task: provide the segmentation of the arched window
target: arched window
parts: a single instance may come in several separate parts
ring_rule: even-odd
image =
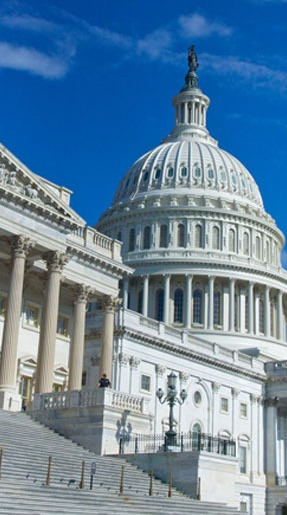
[[[162,289],[158,289],[156,292],[156,320],[160,321],[161,322],[163,321],[164,309],[164,290]]]
[[[160,237],[159,246],[162,248],[166,248],[167,246],[167,226],[168,225],[164,224],[160,226]]]
[[[145,226],[144,230],[143,243],[143,249],[150,249],[151,245],[151,230],[150,226]]]
[[[230,228],[228,238],[228,243],[229,251],[231,252],[235,252],[235,232],[232,228],[231,230]]]
[[[193,323],[198,324],[202,324],[203,317],[202,308],[202,294],[201,290],[197,289],[193,292]]]
[[[132,228],[129,233],[129,244],[128,249],[130,252],[135,250],[135,230],[136,229]]]
[[[183,224],[179,224],[177,228],[177,246],[180,247],[184,247],[185,245],[185,228]]]
[[[177,323],[182,323],[183,321],[183,290],[179,288],[177,288],[174,293],[174,322]]]
[[[264,334],[264,303],[263,299],[260,299],[259,302],[259,332],[263,334]]]
[[[256,236],[256,258],[259,259],[261,258],[261,242],[259,236]]]
[[[249,247],[249,234],[246,232],[244,232],[243,237],[243,254],[248,256],[250,252]]]
[[[220,241],[220,232],[218,227],[216,226],[214,226],[212,230],[212,248],[217,250],[219,249]]]
[[[195,247],[198,248],[202,248],[203,246],[202,230],[202,226],[198,224],[198,225],[195,226]]]
[[[219,291],[215,291],[214,294],[214,325],[221,325],[221,295]]]
[[[138,313],[142,313],[143,309],[143,290],[141,290],[138,292],[138,296],[137,309]]]

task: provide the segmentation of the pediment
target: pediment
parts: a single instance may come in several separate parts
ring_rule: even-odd
[[[55,222],[55,218],[59,222],[69,226],[81,226],[85,225],[85,221],[65,202],[54,192],[60,188],[55,185],[54,191],[49,185],[47,181],[34,173],[30,170],[0,143],[0,197],[12,197],[16,205],[29,205],[32,210],[41,211],[45,213],[45,219]]]

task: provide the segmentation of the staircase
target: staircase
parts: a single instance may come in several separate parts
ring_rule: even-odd
[[[3,447],[2,472],[0,483],[0,514],[26,515],[58,514],[81,515],[90,514],[101,515],[119,515],[123,513],[137,515],[152,515],[161,512],[171,515],[185,514],[192,515],[233,515],[239,512],[222,504],[204,502],[192,500],[174,489],[171,497],[168,497],[168,486],[157,480],[153,482],[153,497],[149,496],[149,476],[121,458],[106,456],[98,456],[34,421],[23,413],[16,413],[0,410],[0,447]],[[93,489],[90,490],[90,473],[92,461],[96,463],[96,472],[93,483]],[[84,489],[79,488],[83,460],[85,464],[85,476]],[[119,491],[122,466],[124,466],[124,492],[119,496]],[[49,486],[46,485],[49,456],[52,456],[50,482]]]

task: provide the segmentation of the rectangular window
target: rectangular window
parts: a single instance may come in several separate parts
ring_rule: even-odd
[[[25,312],[24,317],[25,325],[36,328],[39,326],[39,308],[28,303],[25,307]]]
[[[239,449],[240,467],[240,473],[242,474],[246,474],[247,472],[247,447],[240,446]]]
[[[145,390],[143,391],[150,392],[151,390],[151,377],[147,375],[143,374],[142,376],[141,374],[141,390]]]
[[[247,418],[247,404],[245,403],[240,403],[240,417]]]
[[[5,296],[1,295],[0,298],[0,315],[1,317],[5,317],[6,311],[7,298]]]
[[[222,396],[221,401],[221,412],[226,413],[230,412],[229,411],[229,402],[227,398],[223,398]]]
[[[58,316],[57,327],[57,334],[67,337],[68,335],[68,331],[69,319],[66,317],[62,316]]]
[[[247,502],[245,501],[241,501],[240,504],[240,512],[245,513],[247,513]]]

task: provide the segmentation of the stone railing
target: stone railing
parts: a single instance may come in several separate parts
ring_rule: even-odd
[[[120,242],[102,234],[94,229],[90,227],[79,227],[73,233],[69,235],[68,239],[72,240],[73,242],[78,243],[107,257],[121,262],[121,244]]]
[[[109,406],[122,410],[128,410],[132,412],[147,414],[149,400],[145,398],[121,392],[106,388],[101,388],[99,389],[88,389],[69,391],[45,393],[43,394],[35,394],[32,406],[32,411],[39,411],[71,408],[92,407],[100,405]]]

